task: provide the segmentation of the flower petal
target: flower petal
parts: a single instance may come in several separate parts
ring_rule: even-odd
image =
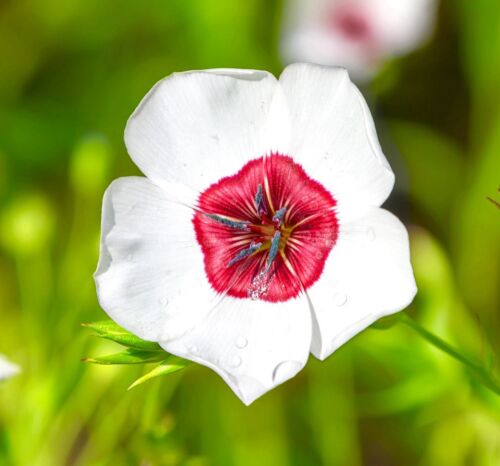
[[[394,175],[380,147],[371,115],[366,103],[358,89],[351,82],[345,70],[338,68],[328,68],[315,65],[295,64],[286,68],[280,78],[292,118],[291,129],[294,139],[291,143],[290,155],[303,166],[309,176],[323,184],[334,196],[338,202],[356,202],[362,205],[380,206],[390,193],[394,183]]]
[[[368,3],[374,20],[379,46],[383,49],[383,53],[388,56],[405,53],[415,48],[429,36],[434,26],[438,3],[436,0],[370,0]]]
[[[373,209],[363,218],[341,225],[339,237],[331,252],[320,280],[307,291],[312,303],[315,320],[313,327],[313,341],[311,352],[320,359],[324,359],[348,340],[379,318],[396,312],[406,307],[413,299],[417,291],[410,262],[408,236],[405,228],[395,216],[383,209]]]
[[[237,299],[227,297],[198,326],[181,338],[165,343],[159,343],[166,351],[202,364],[216,371],[230,386],[239,398],[247,405],[263,394],[292,377],[303,368],[308,358],[311,339],[311,317],[307,301],[304,297],[281,303],[272,303],[260,300]]]
[[[172,200],[163,189],[156,186],[145,178],[131,177],[118,179],[111,184],[104,196],[103,205],[100,261],[95,276],[99,302],[112,319],[128,330],[146,340],[163,341],[183,333],[200,319],[220,300],[211,289],[204,272],[202,252],[196,240],[192,220],[193,213],[192,209]]]
[[[0,381],[11,377],[19,373],[20,371],[20,367],[15,364],[14,364],[8,360],[2,355],[0,355]]]
[[[214,70],[176,73],[158,82],[142,101],[130,118],[125,131],[125,142],[131,157],[147,177],[159,185],[169,182],[180,183],[190,188],[192,192],[191,202],[195,200],[198,194],[222,177],[237,172],[245,162],[263,155],[271,150],[285,151],[288,140],[287,126],[280,124],[285,116],[285,109],[281,107],[282,100],[274,98],[278,87],[276,77],[264,71],[220,69]]]

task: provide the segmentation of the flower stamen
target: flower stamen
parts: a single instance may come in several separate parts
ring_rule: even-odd
[[[249,223],[248,222],[236,221],[230,219],[219,215],[213,214],[204,214],[208,217],[215,221],[231,228],[244,231],[248,231],[249,227]]]
[[[278,227],[281,226],[282,222],[287,210],[286,207],[282,207],[284,208],[279,209],[274,215],[272,219],[273,223]]]
[[[266,268],[268,269],[270,268],[278,253],[279,252],[281,236],[281,232],[280,231],[276,231],[271,241],[271,244],[266,264]]]
[[[261,184],[259,184],[258,187],[257,192],[255,196],[255,204],[258,215],[261,215],[267,213],[267,210],[265,206],[263,195],[263,189]]]
[[[256,252],[262,247],[262,243],[256,243],[252,242],[248,248],[244,249],[239,252],[228,262],[227,266],[229,267],[233,265],[237,262],[251,255]]]

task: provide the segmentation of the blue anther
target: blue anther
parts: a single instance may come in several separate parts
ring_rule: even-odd
[[[269,252],[269,254],[267,260],[267,269],[269,269],[276,257],[278,253],[280,244],[281,234],[279,231],[276,231],[271,241],[271,246]]]
[[[276,211],[276,212],[273,217],[273,222],[277,222],[279,226],[280,225],[281,225],[283,219],[286,213],[286,208],[284,207]]]
[[[217,222],[234,229],[243,230],[248,230],[248,225],[250,225],[246,222],[244,222],[234,221],[218,215],[212,214],[205,214],[205,215],[213,220],[217,221]]]
[[[241,251],[228,262],[228,267],[233,265],[237,262],[249,256],[258,250],[262,245],[262,243],[252,243],[249,247]]]
[[[255,204],[257,212],[260,213],[261,211],[265,211],[265,207],[263,201],[263,189],[261,184],[259,184],[258,187],[257,192],[255,196]]]

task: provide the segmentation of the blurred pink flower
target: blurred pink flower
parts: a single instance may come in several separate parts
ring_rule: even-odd
[[[435,21],[437,0],[287,0],[285,8],[284,23],[281,48],[283,57],[286,63],[302,61],[328,65],[342,66],[348,69],[352,77],[357,80],[365,80],[371,77],[384,61],[394,56],[404,54],[416,48],[430,35]]]

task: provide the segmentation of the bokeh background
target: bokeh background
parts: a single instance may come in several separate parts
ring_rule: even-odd
[[[98,340],[79,324],[106,318],[97,303],[92,276],[97,261],[101,198],[106,185],[114,178],[139,173],[126,154],[122,138],[125,122],[143,95],[157,80],[174,71],[218,67],[264,68],[278,74],[283,66],[278,53],[283,2],[273,0],[151,0],[147,2],[80,0],[2,0],[0,12],[0,351],[22,366],[24,373],[0,385],[0,466],[171,466],[281,465],[492,466],[500,465],[500,400],[461,365],[428,344],[403,324],[365,331],[321,364],[313,358],[299,375],[246,408],[214,372],[195,366],[128,391],[127,386],[148,368],[131,366],[103,367],[80,363],[82,357],[116,352],[116,345]],[[398,177],[398,187],[388,206],[404,219],[411,231],[412,257],[420,293],[408,312],[423,325],[495,372],[500,344],[500,211],[486,196],[500,200],[500,18],[498,0],[442,0],[434,38],[414,53],[387,63],[373,81],[362,88],[372,108],[383,146]]]

